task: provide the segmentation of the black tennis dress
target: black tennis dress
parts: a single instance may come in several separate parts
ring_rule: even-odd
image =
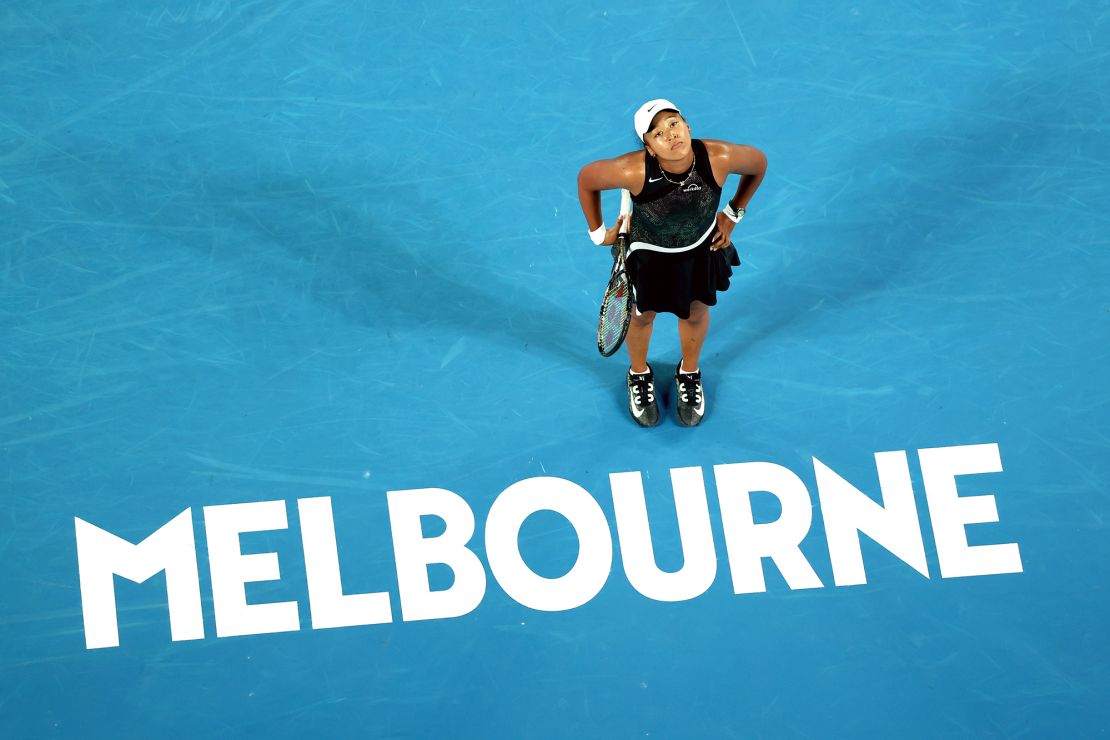
[[[689,318],[691,302],[696,300],[711,306],[717,303],[717,292],[729,289],[732,267],[741,264],[733,245],[716,251],[709,250],[716,231],[716,215],[722,190],[715,181],[706,147],[701,140],[693,139],[691,144],[695,160],[690,172],[680,174],[664,173],[657,160],[645,151],[645,181],[640,194],[632,196],[634,208],[631,216],[627,265],[638,310],[673,313],[683,320]]]

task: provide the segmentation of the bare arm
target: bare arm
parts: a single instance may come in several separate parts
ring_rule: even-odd
[[[740,181],[736,193],[729,200],[729,204],[736,210],[745,209],[764,178],[767,166],[767,159],[764,153],[754,147],[707,139],[706,144],[715,178],[723,185],[729,174],[740,174]],[[731,233],[736,224],[721,212],[717,214],[718,234],[710,248],[717,249],[727,246],[731,240]]]
[[[600,198],[601,191],[620,188],[627,189],[635,194],[639,192],[644,178],[643,155],[639,151],[611,159],[594,161],[583,167],[578,176],[578,194],[581,207],[587,221],[588,230],[592,231],[601,226],[603,222]],[[618,218],[616,225],[608,229],[603,244],[613,244],[622,220]]]
[[[735,209],[746,208],[763,179],[767,168],[767,159],[764,153],[754,147],[721,141],[707,141],[714,174],[722,185],[729,174],[737,174],[741,176],[739,185],[735,195],[729,201]]]

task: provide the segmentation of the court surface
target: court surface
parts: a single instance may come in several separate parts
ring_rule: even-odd
[[[0,472],[4,502],[0,545],[0,733],[5,737],[741,738],[1100,737],[1110,732],[1108,361],[1110,357],[1110,9],[1105,2],[556,2],[38,2],[0,10]],[[769,174],[733,237],[744,263],[716,308],[702,364],[710,407],[702,427],[637,429],[624,408],[625,357],[599,358],[593,333],[610,257],[588,241],[574,181],[583,163],[635,149],[632,111],[657,95],[677,101],[698,136],[753,144],[768,154]],[[546,612],[514,601],[490,571],[483,535],[488,512],[504,489],[538,477],[565,479],[591,495],[612,532],[613,564],[601,590],[578,608]],[[204,637],[171,641],[164,573],[139,584],[116,576],[119,647],[86,649],[74,519],[136,544],[185,511],[194,531]],[[431,488],[454,492],[475,515],[471,547],[488,578],[480,603],[462,617],[403,620],[386,493]],[[714,467],[758,461],[791,470],[812,500],[812,525],[800,548],[823,587],[792,588],[771,558],[762,559],[766,591],[735,594]],[[670,470],[700,467],[707,493],[717,574],[703,594],[669,603],[642,596],[625,577],[609,474],[641,472],[659,568],[683,566]],[[866,584],[836,586],[813,459],[880,502],[875,452],[906,451],[929,578],[865,535],[860,537]],[[246,583],[249,604],[295,603],[300,630],[218,638],[204,507],[276,501],[288,524],[240,535],[242,553],[278,559],[281,577]],[[970,547],[1016,544],[1022,572],[943,578],[917,450],[996,444],[1003,471],[959,477],[959,496],[996,505],[998,519],[965,527]],[[389,593],[392,622],[313,630],[298,500],[330,498],[345,593]],[[580,537],[564,515],[540,510],[519,528],[520,555],[535,573],[554,580],[575,567]],[[650,355],[664,392],[678,355],[674,320],[660,317]],[[770,526],[783,512],[776,495],[752,493],[754,523]],[[452,588],[451,567],[431,565],[431,589]],[[424,517],[424,537],[445,532],[442,520]]]

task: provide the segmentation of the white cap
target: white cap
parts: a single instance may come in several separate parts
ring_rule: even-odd
[[[677,106],[665,99],[654,99],[643,104],[637,111],[634,116],[634,124],[637,135],[641,140],[648,131],[655,115],[664,110],[673,110],[680,112]]]

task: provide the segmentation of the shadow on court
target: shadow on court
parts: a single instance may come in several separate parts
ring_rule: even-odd
[[[766,272],[723,298],[720,304],[739,318],[736,331],[708,350],[723,372],[768,341],[779,341],[785,329],[900,287],[944,293],[946,280],[971,250],[1007,250],[1021,214],[1006,210],[1006,203],[1028,188],[1039,167],[1050,168],[1063,141],[1056,121],[1062,118],[1052,85],[1063,81],[1004,78],[982,94],[959,103],[970,109],[937,125],[901,131],[860,145],[841,162],[844,174],[852,177],[850,187],[838,194],[843,182],[826,179],[827,191],[806,197],[816,205],[836,198],[836,218],[802,217],[816,225],[788,233],[793,237],[774,241],[793,254],[789,266]],[[749,252],[776,248],[767,243],[745,246],[742,233],[736,241],[742,257]],[[789,179],[806,182],[809,173],[789,172]],[[773,165],[766,184],[776,188]],[[985,284],[993,276],[982,275]]]
[[[488,267],[504,261],[501,255],[458,239],[459,225],[449,228],[425,218],[414,220],[410,215],[434,213],[434,205],[414,195],[404,214],[392,213],[385,218],[373,213],[375,190],[350,186],[358,177],[335,179],[330,187],[314,174],[275,172],[251,182],[230,177],[220,183],[208,182],[201,207],[214,213],[216,219],[233,225],[233,233],[255,233],[258,237],[245,239],[241,248],[255,253],[247,258],[295,291],[340,316],[355,326],[383,337],[387,345],[429,341],[443,342],[447,354],[454,337],[477,336],[508,356],[522,353],[534,357],[537,367],[550,363],[593,371],[599,383],[615,387],[614,401],[623,404],[622,362],[598,363],[593,341],[595,314],[576,314],[544,298],[542,276],[528,273],[505,274]],[[492,357],[482,361],[494,369],[499,361]]]

